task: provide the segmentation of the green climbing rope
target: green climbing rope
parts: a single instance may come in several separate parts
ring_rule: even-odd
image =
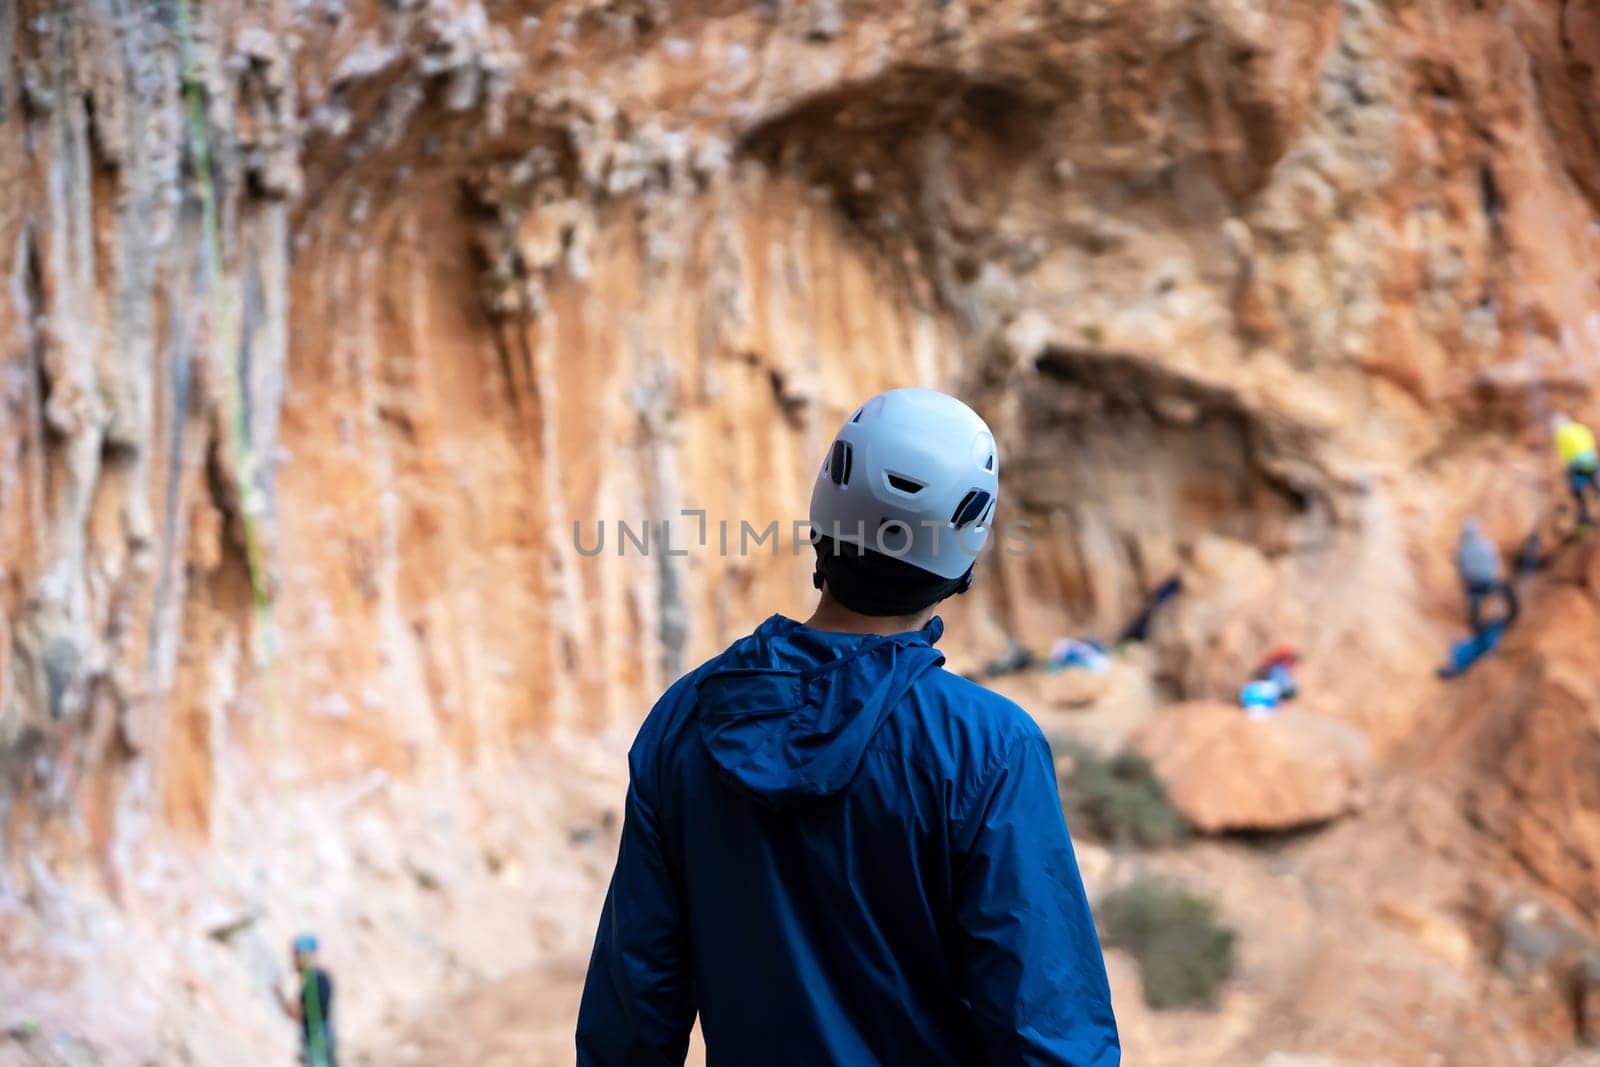
[[[267,713],[274,760],[279,766],[283,739],[272,643],[272,604],[266,576],[264,539],[259,521],[264,508],[261,493],[256,485],[254,460],[247,430],[234,320],[232,293],[223,267],[221,230],[217,196],[205,114],[205,97],[197,63],[193,27],[188,0],[176,0],[176,17],[181,50],[181,72],[188,115],[188,140],[197,179],[202,217],[207,286],[212,303],[213,343],[227,374],[228,430],[235,458],[235,489],[245,542],[245,554],[255,616],[254,664],[266,687]],[[309,1051],[311,1067],[327,1067],[331,1062],[320,994],[313,979],[310,997],[302,999],[313,1037]]]
[[[188,0],[176,0],[181,69],[188,112],[188,139],[199,188],[208,289],[213,305],[213,337],[227,374],[229,434],[234,452],[236,492],[245,542],[246,561],[257,624],[257,635],[254,647],[257,670],[271,683],[271,605],[265,570],[264,541],[259,524],[262,508],[261,494],[255,483],[255,464],[247,433],[242,385],[233,330],[232,295],[223,269],[221,231],[205,112],[204,92],[199,72]]]

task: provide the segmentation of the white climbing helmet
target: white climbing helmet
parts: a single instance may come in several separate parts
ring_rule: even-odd
[[[869,399],[845,422],[827,452],[810,501],[810,521],[817,534],[873,550],[949,580],[966,574],[987,543],[998,490],[998,454],[992,433],[979,415],[956,398],[929,388],[895,389]]]

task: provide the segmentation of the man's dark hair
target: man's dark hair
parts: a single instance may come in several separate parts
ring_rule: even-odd
[[[914,614],[952,595],[965,592],[971,582],[971,568],[955,579],[946,579],[888,555],[818,534],[813,537],[817,560],[814,583],[819,589],[825,583],[832,597],[847,609],[867,616],[888,617]]]

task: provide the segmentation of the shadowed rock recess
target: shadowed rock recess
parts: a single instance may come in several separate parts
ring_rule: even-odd
[[[1511,553],[1562,492],[1543,427],[1551,410],[1600,419],[1600,15],[1560,0],[906,0],[189,0],[17,0],[0,6],[0,1047],[6,1062],[170,1064],[287,1058],[292,1034],[268,995],[290,932],[317,927],[342,981],[341,1026],[356,1063],[563,1062],[574,986],[613,854],[626,737],[662,686],[774,610],[802,611],[810,569],[792,534],[828,438],[863,395],[909,383],[958,391],[985,414],[1003,444],[1001,522],[1026,522],[1026,551],[987,555],[975,591],[948,609],[950,665],[975,667],[1016,637],[1039,649],[1063,633],[1111,638],[1155,585],[1179,573],[1185,591],[1159,619],[1133,683],[1059,718],[1182,760],[1183,802],[1210,830],[1332,823],[1278,840],[1215,838],[1146,858],[1083,849],[1096,894],[1148,866],[1212,892],[1241,935],[1240,973],[1213,1013],[1149,1013],[1121,955],[1111,965],[1131,1063],[1558,1063],[1595,1020],[1567,965],[1512,979],[1497,968],[1499,915],[1531,899],[1563,916],[1574,945],[1600,932],[1600,555],[1575,544],[1524,584],[1527,612],[1499,656],[1449,688],[1431,673],[1462,625],[1448,547],[1469,512]],[[1329,794],[1246,781],[1226,812],[1205,791],[1214,753],[1279,752],[1221,709],[1268,647],[1298,647],[1306,717],[1360,756]],[[1155,694],[1218,715],[1227,744],[1159,737],[1184,709],[1147,714]],[[493,1032],[462,1035],[427,1016],[482,989],[458,1014]],[[522,989],[554,991],[525,1018],[495,1005]]]

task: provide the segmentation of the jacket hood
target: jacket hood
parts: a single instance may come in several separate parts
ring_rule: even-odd
[[[741,786],[775,808],[838,793],[854,778],[870,740],[917,678],[941,665],[945,658],[933,646],[942,634],[942,622],[936,617],[923,630],[886,636],[820,632],[777,614],[719,656],[697,683],[700,735],[716,764]]]

